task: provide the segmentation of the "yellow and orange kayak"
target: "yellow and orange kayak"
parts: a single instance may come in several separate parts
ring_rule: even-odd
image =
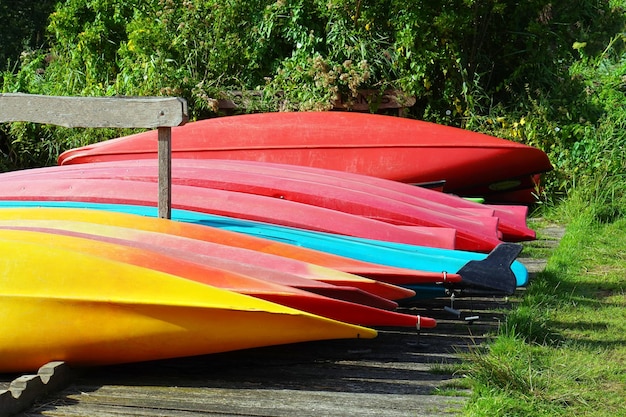
[[[0,249],[4,255],[0,259],[0,317],[3,327],[0,337],[0,372],[33,371],[50,360],[62,360],[77,366],[92,366],[207,354],[264,346],[316,340],[347,338],[371,338],[377,336],[374,330],[325,318],[252,297],[217,288],[153,270],[57,247],[0,238]]]
[[[312,291],[307,291],[264,279],[265,272],[260,268],[251,268],[247,270],[249,275],[221,268],[215,257],[197,258],[177,257],[167,251],[161,251],[157,248],[147,249],[127,246],[122,243],[100,240],[96,237],[92,239],[86,235],[68,235],[59,230],[43,231],[33,228],[6,229],[0,226],[0,239],[42,244],[50,244],[56,247],[156,270],[227,290],[255,297],[321,316],[352,324],[377,327],[404,327],[421,329],[436,327],[436,321],[431,318],[395,312],[343,300],[321,296]]]
[[[243,234],[209,226],[159,219],[152,217],[114,211],[106,211],[86,208],[66,207],[44,207],[49,211],[44,214],[35,214],[31,211],[36,208],[29,206],[0,208],[0,217],[5,218],[31,218],[88,221],[94,223],[136,228],[142,230],[165,233],[233,246],[281,256],[354,274],[397,284],[424,282],[441,282],[441,274],[438,274],[368,262],[300,246]]]
[[[212,243],[233,248],[251,249],[240,262],[260,262],[263,255],[272,255],[277,269],[279,261],[293,272],[297,272],[302,276],[319,281],[340,286],[350,286],[390,300],[398,300],[416,295],[413,290],[349,273],[330,267],[306,261],[309,253],[322,260],[329,259],[332,263],[336,258],[332,255],[325,257],[323,253],[214,228],[136,215],[85,209],[47,208],[21,208],[17,209],[0,209],[0,222],[7,224],[24,225],[58,228],[137,241],[149,242],[159,245],[174,247],[196,253],[215,254],[218,249]],[[227,255],[225,249],[220,256],[224,257],[232,255],[234,249]],[[267,260],[264,265],[256,264],[260,266],[267,266]],[[282,256],[282,251],[288,255]]]

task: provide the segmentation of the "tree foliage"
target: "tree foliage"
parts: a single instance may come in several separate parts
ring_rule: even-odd
[[[444,108],[461,115],[493,100],[506,102],[527,89],[545,91],[565,81],[568,66],[576,57],[573,42],[585,43],[588,51],[601,50],[622,22],[623,16],[612,10],[608,1],[586,1],[573,3],[568,1],[442,0],[430,2],[343,0],[228,0],[145,0],[139,3],[126,0],[64,0],[50,17],[51,51],[41,50],[49,59],[39,60],[46,75],[39,86],[21,84],[4,86],[11,89],[39,89],[53,93],[100,95],[122,94],[137,95],[179,94],[189,98],[196,116],[205,116],[216,109],[214,99],[229,90],[259,90],[265,92],[264,110],[275,110],[286,104],[289,109],[329,108],[337,93],[352,95],[359,88],[399,88],[420,99],[413,115],[437,118]]]

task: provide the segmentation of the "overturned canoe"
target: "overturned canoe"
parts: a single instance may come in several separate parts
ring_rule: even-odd
[[[448,206],[413,197],[411,202],[392,198],[382,191],[375,193],[376,189],[352,186],[333,176],[299,176],[288,168],[269,171],[248,169],[244,160],[230,167],[227,161],[220,165],[220,160],[199,161],[195,160],[177,159],[172,162],[172,183],[178,185],[214,189],[223,191],[256,195],[280,200],[284,200],[351,214],[400,226],[443,227],[456,230],[456,247],[471,250],[480,250],[486,247],[490,249],[501,242],[498,230],[499,219],[493,216],[493,210],[487,209],[469,211]],[[81,180],[88,179],[136,181],[157,183],[158,179],[157,160],[138,160],[43,168],[36,170],[27,170],[0,175],[0,181],[33,180],[72,179]]]
[[[399,226],[342,212],[290,201],[249,194],[174,184],[172,188],[172,207],[182,209],[233,217],[338,234],[452,249],[456,247],[456,229],[437,227]],[[44,200],[79,201],[99,203],[132,204],[157,207],[158,201],[158,183],[113,179],[42,179],[37,180],[25,179],[13,179],[0,182],[0,200]],[[494,241],[481,243],[481,247],[475,250],[489,250],[498,243]]]
[[[232,116],[198,121],[173,129],[172,151],[175,157],[200,159],[207,158],[253,160],[316,167],[351,172],[408,183],[421,183],[445,180],[445,192],[468,196],[482,196],[494,201],[509,201],[513,198],[526,203],[535,201],[533,194],[536,184],[535,175],[552,169],[547,155],[539,149],[483,134],[421,121],[388,116],[343,112],[303,112],[299,113],[272,113]],[[57,161],[62,165],[128,159],[154,158],[157,151],[157,131],[150,131],[65,151]]]
[[[0,248],[4,255],[0,260],[0,316],[3,320],[3,330],[0,334],[0,372],[33,371],[51,360],[61,360],[77,366],[92,366],[198,355],[295,342],[342,338],[372,338],[377,333],[373,330],[324,318],[273,303],[155,271],[55,247],[0,238]]]
[[[484,261],[488,255],[474,252],[456,251],[346,237],[235,219],[182,210],[172,210],[172,218],[178,221],[170,222],[159,219],[144,219],[133,216],[124,216],[120,213],[130,213],[157,217],[157,208],[127,205],[106,205],[65,202],[36,202],[0,201],[0,207],[30,207],[34,206],[57,207],[87,207],[95,210],[87,211],[92,221],[107,223],[127,224],[146,230],[151,230],[167,228],[170,233],[201,239],[214,239],[219,234],[214,234],[215,228],[236,232],[247,235],[275,241],[275,245],[264,246],[261,250],[294,256],[291,249],[301,247],[327,252],[347,258],[376,263],[384,265],[430,272],[439,278],[436,282],[447,284],[435,286],[432,294],[444,295],[446,288],[462,288],[472,282],[472,278],[482,285],[493,281],[496,289],[501,281],[510,281],[513,288],[525,285],[528,281],[528,270],[519,262],[507,257],[499,263],[511,266],[504,271],[482,271],[477,277],[467,273],[464,278],[459,273],[470,261]],[[14,218],[32,218],[39,212],[22,209],[0,210],[0,216]],[[70,219],[77,214],[74,209],[57,209],[58,215]],[[423,280],[422,284],[429,285],[434,282]],[[116,213],[111,215],[97,210],[103,210]],[[236,234],[237,242],[240,235]]]
[[[314,250],[295,244],[284,243],[274,239],[270,240],[249,235],[211,227],[156,218],[157,214],[156,208],[152,207],[125,205],[113,205],[77,202],[53,201],[0,201],[0,220],[59,220],[78,221],[130,228],[147,231],[162,233],[251,250],[292,259],[376,280],[397,284],[420,283],[433,283],[444,282],[442,273],[423,271],[412,268],[401,268],[364,261],[332,254],[322,250]],[[447,281],[454,282],[461,280],[459,276],[447,275]],[[192,212],[174,210],[174,214],[183,213],[194,214]],[[40,208],[47,208],[43,212]]]
[[[206,264],[236,273],[253,276],[267,281],[337,298],[385,309],[395,309],[397,304],[389,300],[397,300],[413,296],[413,291],[393,285],[292,259],[231,246],[218,244],[179,236],[116,226],[103,225],[86,221],[27,219],[29,220],[5,220],[0,209],[0,228],[19,228],[23,230],[40,229],[52,233],[78,236],[125,246],[129,249],[124,255],[130,256],[136,251],[145,250],[160,251],[178,259],[201,264]]]
[[[458,217],[498,217],[498,229],[506,241],[516,241],[531,240],[535,238],[535,232],[526,225],[528,207],[519,205],[512,206],[479,204],[457,196],[394,181],[369,176],[326,169],[252,161],[209,159],[191,159],[173,158],[172,163],[172,182],[188,185],[199,182],[204,183],[210,181],[213,187],[222,187],[241,182],[243,176],[248,185],[244,191],[251,192],[262,183],[257,176],[290,181],[304,181],[312,190],[300,187],[303,191],[315,191],[317,195],[322,194],[316,190],[320,185],[338,187],[368,196],[368,204],[373,205],[370,199],[381,198]],[[115,174],[125,179],[136,179],[141,178],[154,181],[157,162],[153,159],[143,159],[58,166],[23,170],[1,173],[0,178],[5,179],[52,177],[79,178],[87,176],[96,177],[110,175],[111,170],[115,170]],[[277,198],[286,198],[282,182],[275,183],[260,189]],[[215,176],[215,171],[223,177],[223,171],[230,173],[230,177],[220,181]]]
[[[176,257],[176,253],[160,250],[158,248],[142,249],[127,246],[120,240],[109,242],[86,234],[72,235],[60,233],[56,230],[33,228],[0,228],[0,239],[41,244],[52,244],[56,247],[155,270],[227,290],[251,296],[321,316],[348,323],[367,326],[386,327],[407,327],[420,329],[435,327],[436,322],[431,318],[393,312],[355,303],[337,300],[287,286],[274,283],[214,266],[211,259],[199,263],[197,258],[191,261]]]

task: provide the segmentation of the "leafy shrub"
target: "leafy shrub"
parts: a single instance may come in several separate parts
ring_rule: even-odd
[[[602,48],[623,22],[619,10],[612,11],[608,2],[586,1],[582,3],[533,1],[529,2],[454,0],[410,3],[393,0],[366,2],[359,0],[304,1],[232,0],[227,2],[176,0],[145,0],[138,5],[127,0],[64,0],[50,18],[51,49],[45,67],[44,90],[69,94],[181,94],[190,99],[197,114],[215,108],[206,99],[230,88],[292,91],[295,85],[320,104],[327,104],[335,89],[348,94],[355,88],[400,88],[420,99],[413,115],[444,113],[451,108],[461,117],[485,104],[486,97],[500,101],[524,95],[526,90],[545,90],[566,76],[569,64],[576,58],[572,42],[584,42],[591,56]],[[333,78],[332,70],[347,63],[354,63],[353,70],[362,69],[358,75],[342,73]],[[318,72],[320,61],[330,77],[303,77],[301,73]],[[281,104],[278,98],[272,105],[278,110]]]

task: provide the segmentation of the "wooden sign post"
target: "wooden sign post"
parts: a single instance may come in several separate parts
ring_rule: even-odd
[[[173,97],[72,97],[19,94],[0,94],[0,123],[17,121],[58,125],[71,128],[78,127],[141,128],[158,129],[159,189],[158,204],[159,217],[171,219],[171,128],[185,124],[188,119],[187,103],[185,99]]]

